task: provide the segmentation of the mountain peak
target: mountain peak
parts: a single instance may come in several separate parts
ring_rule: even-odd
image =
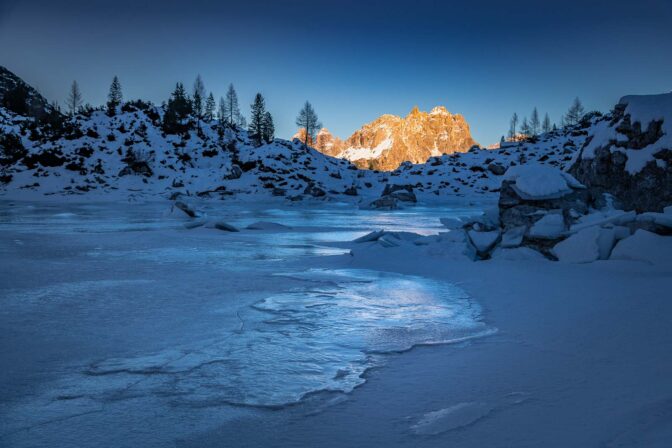
[[[430,111],[430,115],[451,115],[449,111],[447,110],[445,106],[436,106]]]
[[[452,114],[443,106],[434,107],[429,113],[421,111],[416,105],[405,118],[394,115],[386,114],[363,126],[344,141],[331,135],[326,129],[320,130],[313,146],[319,151],[328,155],[348,159],[360,167],[384,170],[395,170],[402,162],[424,163],[429,157],[465,151],[475,144],[470,134],[469,126],[460,114]]]

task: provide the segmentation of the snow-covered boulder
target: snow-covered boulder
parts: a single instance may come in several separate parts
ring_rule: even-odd
[[[512,248],[517,247],[521,245],[527,229],[525,226],[519,226],[508,229],[502,236],[501,245],[502,248]]]
[[[536,261],[543,260],[546,258],[539,252],[527,247],[506,248],[500,247],[493,251],[491,257],[494,260],[517,261]]]
[[[538,165],[511,167],[507,172],[501,186],[499,202],[499,213],[502,226],[506,229],[522,226],[530,227],[547,213],[552,210],[560,210],[568,219],[572,215],[582,215],[587,213],[590,196],[586,189],[571,176],[555,168]]]
[[[562,237],[565,232],[566,228],[563,216],[560,212],[546,214],[539,220],[534,223],[528,232],[528,236],[532,238],[547,239],[556,239]]]
[[[641,261],[656,265],[661,265],[672,266],[672,237],[668,236],[662,236],[645,230],[639,229],[633,235],[618,242],[611,254],[610,259],[615,260],[634,260]]]
[[[601,259],[607,259],[610,254],[616,240],[616,235],[613,228],[602,228],[597,226],[593,226],[584,229],[574,234],[557,244],[552,250],[553,254],[557,257],[559,261],[574,263],[589,263]]]
[[[509,168],[505,174],[504,180],[508,182],[515,192],[524,200],[537,200],[556,199],[564,196],[570,193],[575,189],[586,188],[571,175],[553,167],[537,164],[531,164],[529,165],[520,165]]]
[[[489,252],[495,245],[499,241],[500,235],[499,230],[489,231],[481,231],[469,230],[467,234],[471,243],[476,250],[479,256],[483,256]]]
[[[362,243],[376,241],[385,234],[385,230],[381,230],[377,231],[373,231],[354,240],[353,241],[353,242],[358,243]]]

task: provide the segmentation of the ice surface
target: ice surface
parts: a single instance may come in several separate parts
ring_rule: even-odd
[[[377,228],[431,235],[443,229],[438,219],[454,211],[421,207],[396,213],[362,211],[332,203],[325,207],[281,209],[231,204],[193,204],[214,222],[224,221],[243,230],[230,234],[205,226],[188,230],[183,225],[193,221],[184,214],[166,214],[167,203],[118,206],[95,204],[73,205],[65,210],[53,205],[5,204],[0,215],[0,299],[1,364],[13,367],[0,372],[0,442],[15,447],[49,444],[60,447],[85,446],[163,446],[177,436],[218,423],[232,414],[232,405],[279,407],[324,390],[347,392],[364,382],[363,371],[384,362],[387,353],[407,350],[415,345],[444,343],[472,338],[490,331],[480,320],[479,308],[456,285],[420,277],[353,269],[310,269],[315,257],[348,254],[340,245]],[[260,222],[282,222],[285,227],[263,225],[264,231],[247,230],[246,225]]]
[[[487,403],[471,402],[466,402],[454,405],[450,407],[427,413],[411,428],[414,433],[421,435],[435,435],[444,432],[456,429],[472,424],[491,413],[495,409],[492,405]]]

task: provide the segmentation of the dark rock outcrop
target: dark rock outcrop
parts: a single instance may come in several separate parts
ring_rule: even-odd
[[[672,144],[664,129],[664,125],[672,127],[672,123],[666,123],[661,119],[652,119],[646,123],[641,123],[637,117],[633,117],[629,106],[633,105],[636,109],[660,109],[655,112],[661,116],[672,117],[672,93],[663,95],[623,97],[615,109],[609,126],[607,138],[596,134],[586,141],[575,163],[568,170],[574,177],[592,190],[593,194],[608,193],[614,196],[624,210],[649,211],[660,211],[666,206],[672,204]],[[643,167],[636,169],[628,169],[629,158],[644,158]],[[648,151],[652,156],[647,159],[644,151]]]

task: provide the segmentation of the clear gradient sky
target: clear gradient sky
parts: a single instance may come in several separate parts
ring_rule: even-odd
[[[276,121],[277,135],[286,138],[295,132],[294,119],[304,100],[311,100],[324,125],[343,138],[383,113],[406,115],[415,104],[425,111],[438,104],[465,116],[477,141],[490,145],[506,132],[511,114],[528,115],[534,106],[557,122],[574,97],[579,95],[588,109],[608,110],[622,95],[666,92],[672,90],[672,0],[549,1],[334,0],[159,1],[139,0],[0,0],[0,63],[34,85],[49,99],[63,103],[72,80],[78,80],[86,102],[103,103],[113,74],[121,78],[125,98],[144,98],[158,103],[167,98],[177,80],[190,87],[198,73],[217,97],[224,94],[229,81],[235,84],[245,113],[256,91],[262,92]]]

